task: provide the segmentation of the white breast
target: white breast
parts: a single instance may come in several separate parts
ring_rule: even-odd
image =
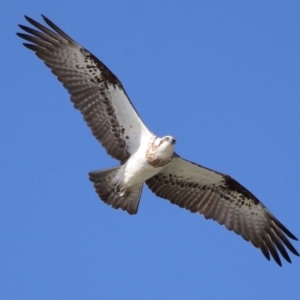
[[[113,180],[114,182],[119,184],[127,190],[134,186],[142,183],[156,174],[164,167],[154,167],[148,164],[146,160],[146,149],[139,149],[135,154],[131,156],[128,160],[120,169],[116,176]]]

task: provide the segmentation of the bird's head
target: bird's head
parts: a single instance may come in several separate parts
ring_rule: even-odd
[[[166,136],[162,138],[157,138],[155,142],[156,146],[156,155],[162,159],[166,159],[172,156],[173,154],[176,141],[176,140],[174,137],[170,136]]]

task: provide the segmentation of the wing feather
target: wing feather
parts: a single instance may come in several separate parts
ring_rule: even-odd
[[[250,241],[255,247],[259,248],[265,257],[270,261],[270,253],[277,264],[281,266],[279,252],[286,261],[291,262],[290,258],[286,250],[287,247],[294,255],[300,256],[286,236],[292,239],[298,240],[284,225],[277,220],[255,196],[233,179],[227,175],[216,172],[193,163],[176,156],[169,165],[156,175],[145,182],[149,188],[158,196],[168,200],[172,203],[185,208],[193,212],[197,212],[201,214],[207,219],[212,219],[223,225],[228,229],[243,237],[246,241]]]
[[[18,36],[31,43],[24,43],[24,46],[35,52],[38,57],[50,68],[52,72],[69,92],[75,108],[80,111],[95,137],[104,147],[108,154],[122,162],[126,161],[128,157],[136,151],[143,139],[148,139],[151,134],[138,115],[130,101],[121,83],[115,75],[99,60],[91,53],[77,43],[51,21],[43,16],[44,20],[51,29],[46,27],[30,18],[25,16],[26,20],[37,29],[32,28],[22,25],[18,26],[27,33],[18,33]]]

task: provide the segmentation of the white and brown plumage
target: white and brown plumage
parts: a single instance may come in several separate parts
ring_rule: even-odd
[[[291,261],[285,247],[299,257],[298,253],[286,236],[297,241],[295,236],[271,214],[261,202],[250,192],[228,175],[222,174],[188,161],[178,156],[174,151],[175,139],[170,136],[158,138],[147,129],[132,105],[121,83],[115,75],[100,61],[96,57],[73,40],[48,19],[42,16],[52,30],[27,17],[27,21],[39,30],[20,25],[21,29],[30,34],[17,33],[20,37],[30,42],[23,44],[35,53],[52,71],[63,84],[70,94],[75,107],[80,111],[95,137],[103,146],[108,154],[120,161],[121,165],[112,169],[90,172],[89,176],[100,198],[106,203],[112,206],[136,215],[144,181],[156,195],[191,211],[200,213],[207,219],[212,219],[238,234],[261,250],[265,257],[270,261],[270,254],[280,266],[281,262],[278,251],[289,263]]]

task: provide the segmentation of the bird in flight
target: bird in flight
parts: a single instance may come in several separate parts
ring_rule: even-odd
[[[120,161],[120,166],[108,169],[90,172],[89,179],[93,182],[96,192],[102,201],[116,209],[121,209],[131,214],[137,213],[144,182],[154,194],[192,212],[196,212],[202,215],[207,219],[212,219],[241,236],[261,250],[264,256],[269,260],[271,255],[277,264],[281,266],[279,252],[286,261],[291,262],[287,249],[299,257],[297,251],[287,237],[294,240],[298,240],[254,195],[230,176],[217,172],[184,159],[174,152],[175,138],[171,136],[158,137],[147,128],[136,111],[119,79],[98,59],[90,52],[77,43],[46,17],[42,16],[44,20],[51,29],[26,16],[26,20],[34,27],[18,26],[27,33],[16,33],[28,42],[23,45],[32,51],[41,59],[68,91],[75,108],[79,110],[94,136],[102,145],[110,156]]]

